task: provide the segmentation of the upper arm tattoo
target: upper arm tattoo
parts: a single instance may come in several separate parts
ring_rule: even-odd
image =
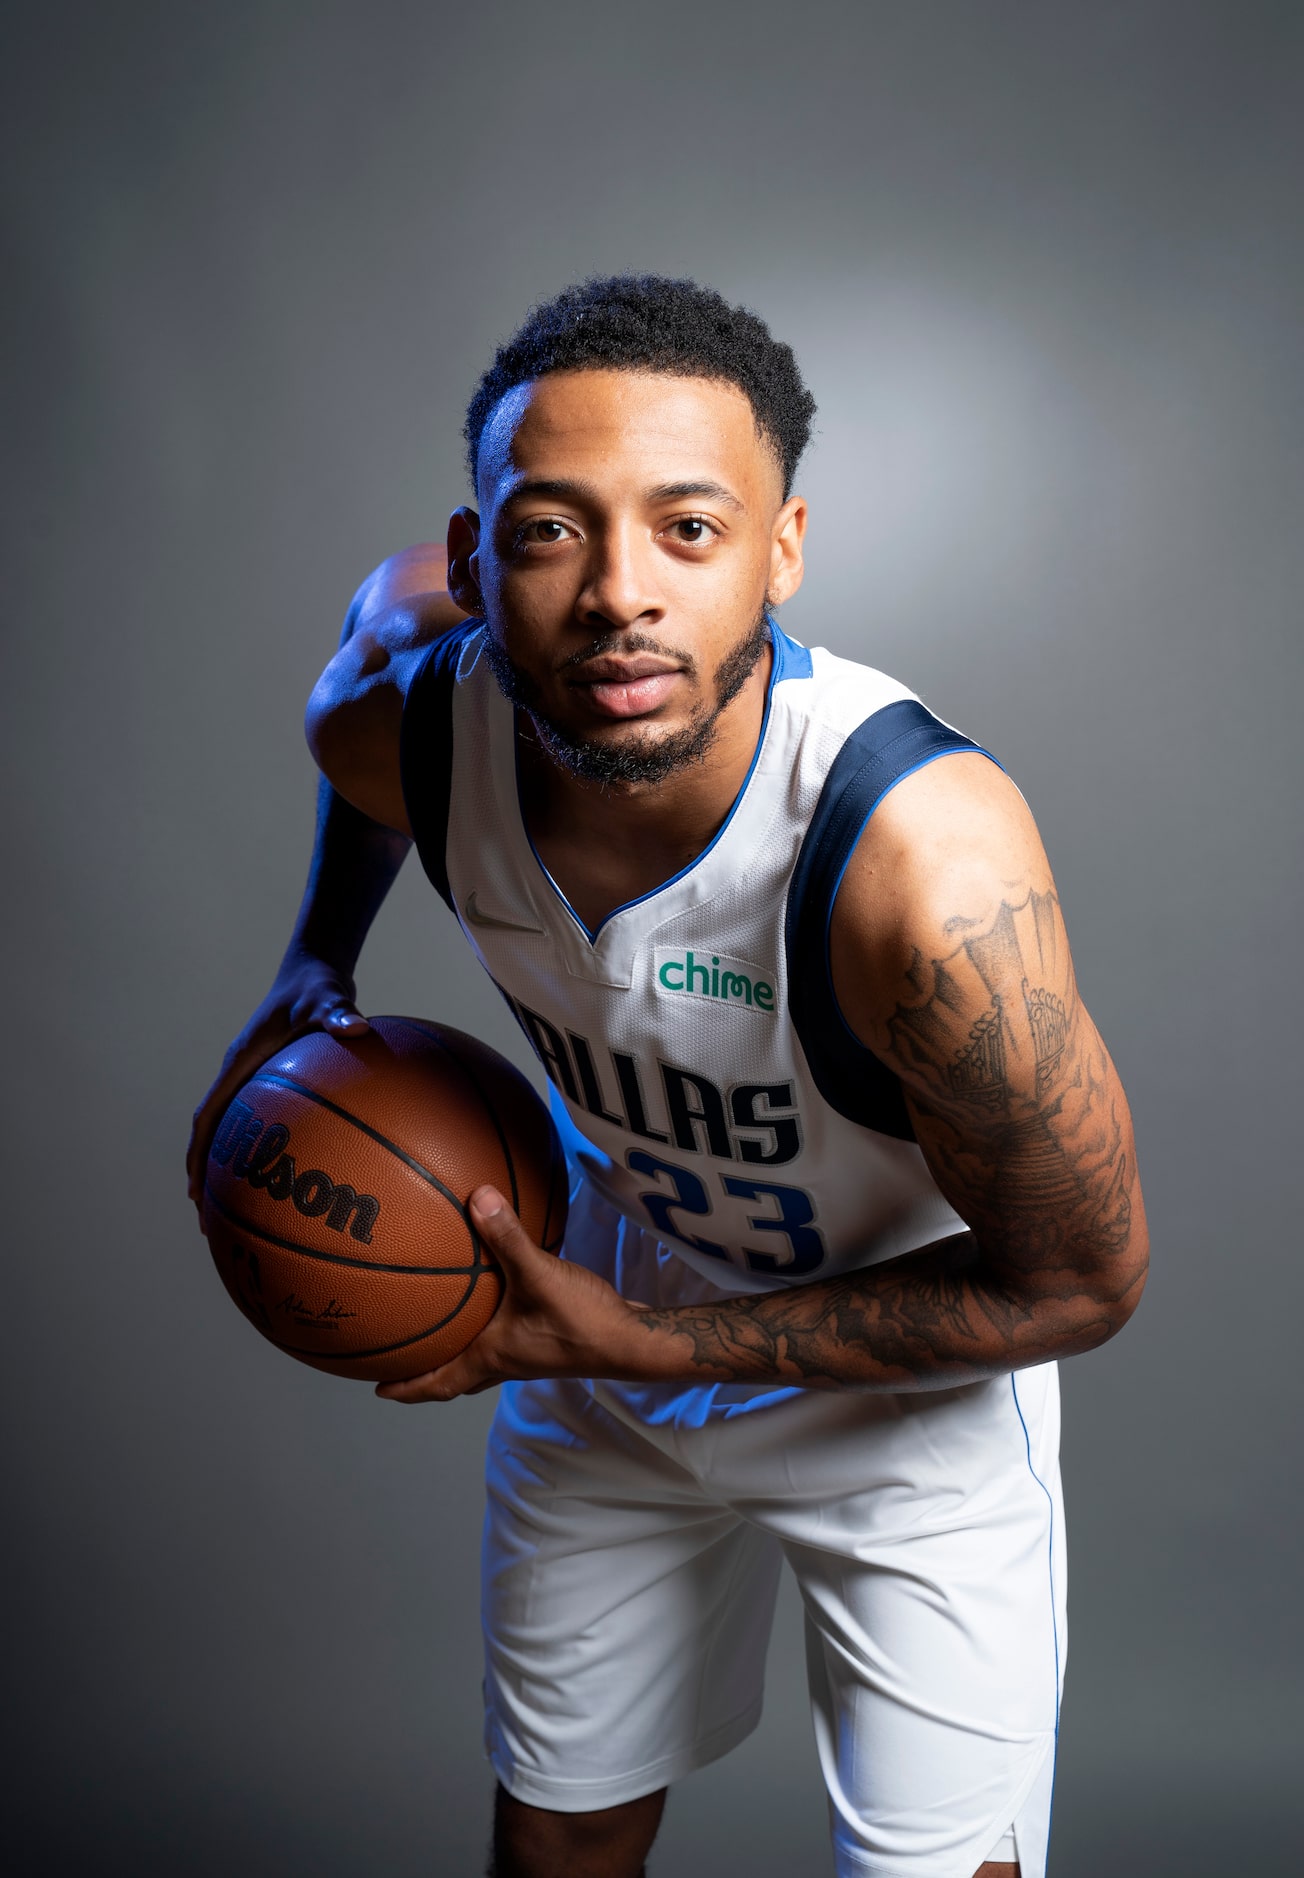
[[[899,1003],[888,1022],[893,1056],[908,1082],[935,1099],[997,1115],[1011,1113],[1016,1086],[1027,1086],[1030,1075],[1038,1091],[1048,1090],[1064,1051],[1072,1015],[1066,950],[1061,944],[1057,896],[1030,890],[1021,903],[1002,902],[994,921],[982,931],[975,922],[957,918],[947,922],[948,937],[974,927],[948,956],[927,962],[917,950],[907,978],[915,999]],[[1010,993],[1018,987],[1021,1009]]]
[[[917,952],[907,975],[909,993],[887,1018],[887,1057],[902,1076],[921,1148],[941,1189],[974,1232],[989,1268],[1006,1273],[1025,1297],[1029,1285],[1061,1297],[1075,1294],[1088,1277],[1104,1301],[1125,1299],[1144,1269],[1144,1236],[1135,1233],[1137,1196],[1130,1119],[1114,1067],[1076,992],[1058,898],[1030,888],[1021,899],[1004,901],[990,921],[951,920],[945,930],[959,942],[947,955],[930,961]]]

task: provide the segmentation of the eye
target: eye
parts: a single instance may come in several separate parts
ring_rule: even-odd
[[[516,534],[517,541],[523,545],[552,545],[564,540],[570,532],[567,525],[556,517],[538,517],[522,524]]]
[[[666,532],[670,534],[671,538],[685,545],[703,545],[716,536],[718,532],[712,523],[702,516],[687,516],[679,518],[668,525]]]

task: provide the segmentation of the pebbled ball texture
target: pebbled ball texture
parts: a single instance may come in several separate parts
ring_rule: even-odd
[[[546,1109],[523,1074],[490,1047],[449,1026],[421,1019],[381,1016],[355,1039],[310,1032],[260,1068],[232,1101],[215,1138],[206,1171],[204,1217],[210,1250],[225,1287],[249,1321],[278,1348],[321,1371],[380,1382],[416,1376],[453,1358],[484,1328],[502,1296],[498,1269],[472,1227],[466,1202],[477,1185],[491,1182],[509,1199],[535,1243],[556,1252],[566,1226],[567,1176],[560,1142]]]

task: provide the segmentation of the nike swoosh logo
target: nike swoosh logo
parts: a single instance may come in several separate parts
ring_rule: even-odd
[[[463,909],[466,918],[471,925],[478,927],[543,935],[544,929],[540,927],[499,918],[485,913],[478,907],[477,890],[473,890],[468,896]]]

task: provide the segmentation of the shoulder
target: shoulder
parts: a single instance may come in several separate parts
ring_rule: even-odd
[[[346,616],[341,645],[311,693],[305,717],[305,733],[318,767],[340,794],[373,819],[409,833],[402,795],[399,752],[404,702],[416,676],[436,646],[455,636],[466,617],[445,591],[446,561],[443,549],[427,543],[386,558],[359,587]]]
[[[801,651],[807,683],[786,688],[790,707],[802,718],[803,740],[820,784],[820,799],[812,815],[806,848],[822,844],[835,862],[838,905],[854,920],[873,909],[875,917],[960,891],[965,898],[991,889],[993,867],[1045,864],[1040,838],[1027,802],[992,752],[933,712],[907,685],[883,672],[818,648]]]
[[[467,617],[446,592],[447,558],[442,545],[419,544],[388,556],[360,585],[346,614],[339,651],[327,669],[337,693],[343,696],[351,685],[405,684],[428,648],[462,624]]]
[[[849,914],[896,920],[908,919],[914,926],[932,910],[940,918],[939,936],[954,917],[981,917],[989,900],[1023,879],[1035,877],[1039,888],[1049,885],[1049,869],[1037,826],[1027,802],[1005,771],[982,750],[947,749],[903,776],[879,800],[851,856],[842,892]]]
[[[398,610],[405,610],[413,617],[427,618],[432,624],[444,619],[449,624],[464,617],[447,594],[447,553],[442,543],[418,543],[390,554],[367,575],[354,594],[345,621],[341,643],[347,642],[358,629],[371,626]]]
[[[989,752],[930,710],[906,685],[877,670],[814,649],[806,684],[779,688],[795,727],[788,743],[806,830],[794,872],[791,908],[826,929],[836,899],[845,904],[856,899],[858,881],[892,855],[894,880],[907,864],[927,871],[932,844],[962,833],[968,839],[975,819],[1001,802],[1023,803]]]

